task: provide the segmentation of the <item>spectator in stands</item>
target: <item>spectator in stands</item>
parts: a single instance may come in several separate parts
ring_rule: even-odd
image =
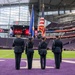
[[[21,39],[21,34],[20,33],[16,33],[16,39],[14,41],[12,46],[14,47],[15,59],[15,67],[17,71],[18,69],[19,71],[20,67],[21,56],[24,50],[24,45],[25,47],[24,41],[25,40]]]
[[[46,40],[47,39],[43,37],[41,42],[39,44],[38,48],[38,52],[40,56],[41,68],[41,69],[45,69],[46,65],[46,60],[47,48],[47,43],[45,42]]]
[[[58,69],[60,68],[60,64],[62,59],[61,58],[62,51],[63,45],[64,44],[60,41],[59,36],[56,36],[56,38],[53,43],[52,46],[52,51],[54,54],[55,62],[55,66],[56,64],[55,68]]]
[[[33,54],[34,53],[33,46],[33,41],[32,37],[29,37],[27,44],[26,42],[26,47],[25,52],[27,56],[28,68],[29,69],[33,68],[32,67]]]

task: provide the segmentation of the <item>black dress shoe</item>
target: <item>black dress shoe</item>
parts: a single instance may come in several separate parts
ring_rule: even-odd
[[[28,68],[29,71],[31,68]]]
[[[59,69],[61,68],[57,68],[55,69]]]
[[[16,68],[16,70],[21,70],[18,68]]]
[[[55,69],[60,69],[60,67],[55,67]]]
[[[40,69],[44,69],[46,68],[42,68]]]

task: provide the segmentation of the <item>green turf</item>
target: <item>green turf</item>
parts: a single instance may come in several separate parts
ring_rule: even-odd
[[[2,50],[1,48],[0,53],[0,58],[14,58],[14,51],[12,50]],[[75,51],[63,51],[63,55],[62,53],[63,58],[75,58]],[[54,58],[54,57],[53,53],[49,50],[47,52],[47,58]],[[37,50],[35,50],[34,53],[34,58],[39,58],[40,57]],[[26,58],[26,54],[24,53],[23,52],[22,58]]]

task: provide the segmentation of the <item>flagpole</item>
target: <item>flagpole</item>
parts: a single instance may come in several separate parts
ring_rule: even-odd
[[[32,3],[32,9],[34,5]]]
[[[43,7],[44,9],[44,5],[43,3]]]
[[[46,27],[44,23],[44,37],[46,36],[46,31],[45,30],[46,30],[45,26]],[[43,12],[45,8],[44,2],[43,5]],[[44,20],[45,22],[45,19]]]

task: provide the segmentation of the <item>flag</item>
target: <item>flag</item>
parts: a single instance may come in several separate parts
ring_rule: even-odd
[[[32,7],[31,16],[29,29],[29,32],[33,38],[34,34],[34,9],[32,5]]]
[[[38,29],[40,32],[41,30],[42,36],[45,36],[45,25],[44,12],[44,6],[43,4],[42,13],[39,24]]]

